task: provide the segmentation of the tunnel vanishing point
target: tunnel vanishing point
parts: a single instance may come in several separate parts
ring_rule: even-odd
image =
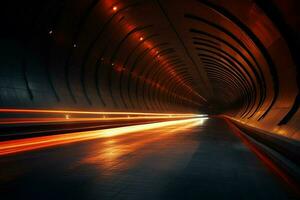
[[[300,168],[300,19],[300,2],[296,0],[42,0],[30,0],[26,1],[7,1],[1,5],[2,24],[1,28],[0,91],[0,155],[5,166],[7,156],[20,156],[25,151],[52,146],[48,138],[69,135],[56,144],[62,145],[75,140],[75,132],[111,129],[123,132],[121,128],[136,126],[136,130],[142,132],[147,125],[160,124],[170,126],[177,121],[208,117],[212,120],[224,121],[241,137],[255,149],[254,153],[268,161],[277,175],[299,192]],[[80,141],[98,138],[98,135],[80,136]],[[35,147],[29,146],[29,142],[37,142]],[[219,125],[208,128],[208,132]],[[26,145],[21,148],[15,144]],[[48,141],[41,145],[39,141]]]

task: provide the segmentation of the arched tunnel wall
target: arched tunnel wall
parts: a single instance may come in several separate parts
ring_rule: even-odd
[[[202,112],[224,114],[234,119],[259,129],[300,141],[299,108],[299,57],[299,18],[297,14],[298,2],[290,0],[286,1],[274,0],[265,1],[235,0],[208,1],[204,0],[191,0],[185,1],[175,0],[91,0],[63,1],[57,0],[41,1],[32,0],[7,3],[2,8],[3,29],[1,33],[0,102],[2,108],[43,108],[52,109],[117,110],[163,112]]]
[[[182,64],[175,50],[166,42],[155,41],[159,36],[151,23],[135,26],[130,24],[132,20],[126,15],[141,3],[129,1],[114,11],[113,7],[120,2],[98,1],[49,1],[45,2],[29,1],[3,8],[6,14],[4,34],[1,47],[1,102],[2,107],[64,108],[118,110],[125,110],[180,111],[184,106],[184,110],[195,110],[196,101],[187,97],[192,95],[190,90],[184,82],[190,79],[179,79],[188,76],[184,70],[178,71],[171,80],[168,74],[175,73],[169,70],[171,64],[176,65],[179,70]],[[167,56],[169,60],[160,59],[159,56]],[[159,72],[161,66],[165,68]],[[180,93],[175,91],[180,89]]]

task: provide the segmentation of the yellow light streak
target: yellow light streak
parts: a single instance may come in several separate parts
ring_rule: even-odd
[[[143,131],[175,125],[181,125],[183,126],[189,123],[195,122],[199,121],[199,118],[193,118],[191,119],[187,119],[175,120],[164,122],[160,122],[148,124],[127,126],[125,127],[111,128],[102,130],[88,131],[65,134],[46,136],[31,138],[22,139],[0,142],[0,155],[4,155],[33,150],[47,147],[66,144],[94,139],[111,137],[118,136],[135,132]]]

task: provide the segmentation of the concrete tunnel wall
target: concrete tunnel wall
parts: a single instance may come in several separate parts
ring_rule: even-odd
[[[299,51],[299,18],[297,14],[298,2],[291,0],[287,1],[273,0],[268,1],[232,0],[190,0],[186,1],[174,0],[129,0],[115,1],[111,0],[43,1],[32,0],[7,3],[2,8],[4,22],[1,35],[0,86],[0,104],[2,108],[35,108],[60,109],[144,111],[151,112],[203,112],[224,114],[253,127],[300,141],[299,108],[299,59],[297,55]]]

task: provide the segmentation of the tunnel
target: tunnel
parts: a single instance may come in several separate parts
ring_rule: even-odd
[[[300,199],[300,193],[300,26],[300,2],[295,0],[47,0],[29,0],[25,1],[4,1],[1,7],[2,22],[0,52],[0,195],[7,199],[235,199]]]

